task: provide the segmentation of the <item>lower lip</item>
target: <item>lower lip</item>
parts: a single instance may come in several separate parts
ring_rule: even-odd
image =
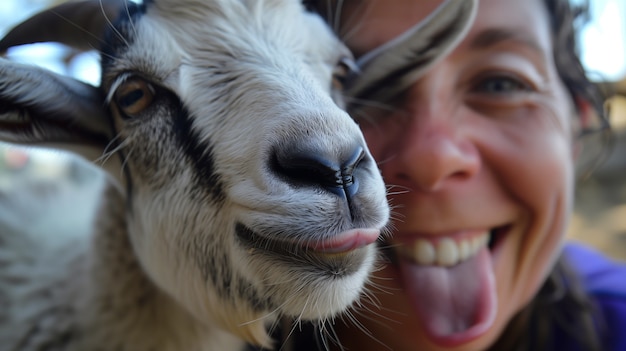
[[[443,338],[435,337],[431,336],[431,339],[439,346],[447,348],[451,348],[466,344],[471,342],[477,339],[481,336],[487,333],[487,332],[491,327],[493,323],[493,320],[489,320],[484,323],[475,326],[468,330],[463,333],[459,334],[449,337]]]

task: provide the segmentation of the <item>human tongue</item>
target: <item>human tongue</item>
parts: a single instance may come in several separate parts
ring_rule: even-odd
[[[453,346],[473,340],[489,329],[495,318],[497,306],[497,299],[494,280],[494,269],[488,248],[483,248],[473,257],[452,267],[430,266],[418,265],[411,261],[401,258],[400,267],[405,288],[415,312],[420,319],[426,332],[433,341],[443,346]]]

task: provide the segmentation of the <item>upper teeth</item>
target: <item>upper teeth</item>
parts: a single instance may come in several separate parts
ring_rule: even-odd
[[[490,235],[488,231],[471,238],[466,238],[458,240],[454,240],[450,238],[445,238],[435,241],[423,239],[417,239],[411,244],[400,245],[402,255],[422,265],[430,265],[453,266],[475,255],[479,250],[487,245]]]

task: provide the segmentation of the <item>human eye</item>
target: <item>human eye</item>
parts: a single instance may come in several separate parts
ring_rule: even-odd
[[[532,91],[532,87],[521,79],[508,74],[494,74],[480,78],[473,88],[475,92],[489,94],[508,94],[518,92],[525,92]]]
[[[497,57],[497,60],[486,60],[467,70],[463,80],[460,85],[465,104],[474,111],[485,116],[496,117],[504,117],[516,115],[516,111],[523,111],[545,97],[550,94],[546,88],[548,78],[528,60],[520,59],[516,56]]]
[[[480,75],[474,82],[471,87],[471,93],[476,94],[503,95],[508,95],[518,93],[525,93],[534,91],[533,85],[522,78],[515,75],[516,74],[501,72],[491,72],[489,73]]]
[[[537,74],[525,73],[523,67],[518,69],[512,68],[508,65],[507,68],[497,67],[486,67],[478,71],[474,71],[465,82],[465,100],[468,105],[475,110],[487,115],[496,115],[504,112],[508,110],[522,107],[534,101],[542,95],[541,80]]]

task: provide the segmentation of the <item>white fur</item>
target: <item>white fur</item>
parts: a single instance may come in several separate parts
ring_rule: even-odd
[[[129,26],[130,46],[116,53],[115,62],[102,73],[102,87],[112,101],[113,90],[131,75],[143,77],[181,101],[190,116],[191,130],[202,145],[210,145],[221,197],[210,194],[195,159],[182,150],[169,105],[156,101],[154,113],[128,119],[110,115],[122,166],[106,179],[90,231],[65,241],[54,254],[40,237],[56,233],[23,233],[23,228],[12,227],[0,234],[0,299],[5,307],[0,312],[0,350],[199,350],[238,350],[247,342],[269,346],[266,328],[282,316],[307,319],[330,319],[358,298],[376,257],[373,245],[340,255],[304,255],[282,259],[263,247],[245,247],[234,232],[236,223],[292,245],[327,239],[352,228],[384,228],[389,214],[383,183],[357,126],[331,97],[332,70],[346,51],[319,17],[305,12],[297,0],[199,1],[156,0],[138,21]],[[295,186],[276,174],[269,162],[275,149],[296,147],[316,150],[316,156],[332,159],[343,158],[358,145],[365,151],[364,164],[355,175],[360,181],[358,192],[352,199],[353,212],[342,198],[318,186]]]
[[[175,351],[241,350],[246,342],[268,347],[272,343],[266,331],[280,318],[327,320],[346,309],[358,297],[376,258],[374,244],[341,254],[322,254],[309,247],[356,228],[384,229],[389,213],[383,182],[356,123],[343,111],[339,92],[331,89],[332,72],[348,53],[319,17],[305,12],[297,0],[151,0],[144,15],[117,27],[104,47],[101,90],[38,68],[16,64],[0,58],[0,127],[0,140],[29,144],[45,144],[71,150],[92,161],[97,150],[97,165],[108,174],[85,195],[75,197],[60,189],[30,198],[32,188],[5,196],[0,205],[10,209],[0,213],[0,351],[63,350]],[[467,31],[476,12],[477,0],[448,0],[422,25],[357,62],[364,74],[347,85],[347,90],[356,100],[371,99],[383,103],[420,77],[423,71],[450,51]],[[37,16],[0,40],[0,52],[15,43],[30,42],[60,19],[63,34],[81,24],[78,35],[56,39],[82,48],[100,42],[84,32],[97,30],[97,20],[85,21],[85,14],[110,13],[117,0],[98,0],[86,12],[79,1],[50,15]],[[135,116],[121,116],[115,92],[137,77],[149,83],[156,95],[154,102]],[[314,167],[297,170],[305,157],[336,165],[331,177]],[[51,226],[36,213],[52,206],[61,214]],[[344,163],[361,150],[363,158],[350,177]],[[69,229],[63,215],[85,216]]]

